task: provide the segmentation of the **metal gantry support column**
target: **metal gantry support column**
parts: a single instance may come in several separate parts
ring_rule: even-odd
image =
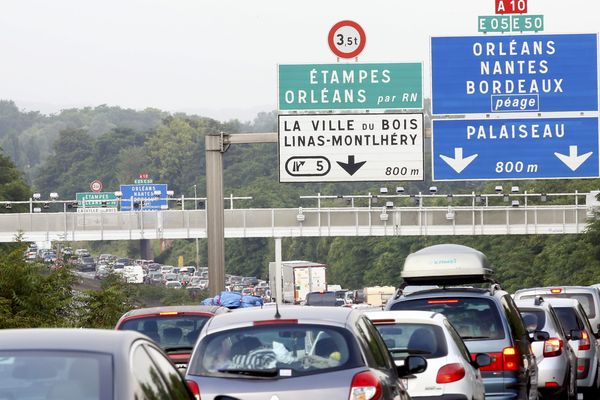
[[[205,140],[206,170],[207,200],[206,208],[207,216],[207,228],[208,250],[209,296],[215,296],[225,288],[224,228],[224,212],[223,163],[223,155],[231,144],[277,143],[278,139],[277,133],[260,133],[222,134],[216,135],[206,135]]]
[[[208,135],[205,139],[206,167],[207,203],[206,202],[207,218],[208,259],[209,295],[214,296],[225,288],[224,255],[224,216],[223,195],[224,191],[223,186],[223,158],[224,148],[222,136]]]
[[[270,289],[276,293],[276,297],[275,301],[279,304],[283,304],[283,297],[282,293],[283,289],[282,268],[282,238],[275,238],[275,259],[276,263],[275,282],[275,287]]]

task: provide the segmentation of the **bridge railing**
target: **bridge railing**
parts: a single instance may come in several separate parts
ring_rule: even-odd
[[[265,237],[342,236],[453,235],[540,234],[582,233],[592,215],[590,208],[584,205],[532,205],[525,207],[497,206],[462,206],[372,207],[306,207],[275,209],[225,209],[225,238]],[[206,210],[170,210],[165,211],[85,213],[14,213],[0,214],[0,242],[12,242],[19,233],[26,241],[82,240],[124,240],[149,239],[206,238]]]

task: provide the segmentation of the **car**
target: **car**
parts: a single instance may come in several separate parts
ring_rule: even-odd
[[[486,353],[494,360],[491,364],[480,369],[485,387],[486,397],[501,399],[535,399],[537,395],[537,364],[530,345],[530,340],[518,310],[510,294],[502,289],[495,279],[492,268],[484,254],[470,247],[452,244],[442,244],[428,247],[411,254],[406,258],[401,276],[404,280],[402,285],[439,285],[440,287],[403,294],[401,289],[386,303],[386,310],[415,310],[437,312],[445,315],[458,332],[471,353]],[[485,287],[472,287],[456,286],[457,285],[483,284]]]
[[[99,280],[104,279],[109,276],[110,273],[112,273],[112,267],[106,264],[98,264],[95,273],[94,278]]]
[[[313,292],[306,293],[306,298],[305,305],[310,306],[343,306],[346,304],[343,297],[344,291],[317,291]]]
[[[232,397],[243,400],[254,399],[367,400],[371,399],[392,400],[405,400],[410,398],[402,384],[400,378],[426,369],[426,360],[419,356],[407,356],[406,365],[397,368],[380,335],[370,321],[358,311],[343,307],[309,307],[293,305],[279,306],[240,309],[230,313],[215,316],[203,328],[193,353],[185,378],[195,395],[204,400],[222,399]]]
[[[158,346],[146,337],[136,332],[120,332],[108,330],[84,329],[0,329],[0,399],[34,399],[57,400],[94,399],[157,399],[167,398],[181,400],[192,400],[193,396],[190,392],[178,371]]]
[[[196,271],[196,268],[192,266],[185,266],[180,269],[180,273],[184,275],[188,275],[193,276]]]
[[[89,257],[90,255],[89,251],[86,249],[81,248],[75,250],[75,256],[80,257]]]
[[[364,314],[371,320],[383,338],[394,359],[396,365],[403,365],[406,357],[413,354],[422,356],[427,360],[428,366],[425,372],[407,377],[405,385],[412,399],[429,399],[433,398],[441,400],[463,398],[474,400],[485,400],[485,390],[479,368],[488,365],[493,361],[486,353],[472,356],[457,332],[445,316],[438,313],[419,311],[368,311]]]
[[[34,251],[30,251],[26,253],[25,256],[26,261],[30,263],[35,262],[37,258],[37,253]]]
[[[47,264],[54,263],[56,262],[58,258],[56,252],[52,251],[47,251],[49,252],[46,252],[43,258],[43,262]]]
[[[161,271],[150,271],[146,277],[144,279],[146,283],[153,284],[163,284],[163,277],[162,273],[159,272]]]
[[[584,400],[600,398],[599,376],[600,372],[599,364],[600,346],[591,334],[592,328],[586,316],[584,309],[577,299],[558,298],[550,296],[544,299],[550,303],[553,307],[567,336],[569,343],[575,351],[577,356],[577,382],[578,392],[582,393]]]
[[[64,258],[70,258],[73,254],[73,249],[70,247],[65,247],[61,249],[61,252]]]
[[[592,286],[554,286],[550,287],[541,287],[521,289],[515,292],[515,298],[521,299],[532,298],[542,295],[546,300],[550,297],[563,298],[568,298],[577,299],[583,308],[590,322],[592,329],[592,333],[595,338],[600,338],[600,291],[596,288]]]
[[[93,257],[89,256],[82,256],[77,260],[76,267],[79,271],[95,271],[96,269],[96,263]]]
[[[577,395],[577,355],[569,343],[568,336],[564,331],[557,315],[552,305],[541,297],[530,299],[516,300],[515,302],[519,310],[530,336],[544,334],[544,341],[536,341],[532,343],[532,347],[538,367],[538,391],[540,399],[575,399]]]
[[[175,289],[182,289],[183,287],[182,283],[178,281],[166,281],[164,284],[166,288]]]
[[[172,306],[145,308],[132,310],[121,316],[115,327],[116,330],[133,330],[144,334],[153,340],[164,350],[179,369],[185,370],[191,355],[193,347],[201,330],[208,320],[216,315],[231,311],[225,307],[215,306],[191,305],[189,306]]]
[[[168,265],[162,265],[160,268],[161,273],[164,275],[168,273],[171,273],[175,267]]]
[[[119,263],[124,265],[122,266],[128,266],[133,265],[133,260],[130,258],[122,257],[120,257],[116,259],[115,263]]]

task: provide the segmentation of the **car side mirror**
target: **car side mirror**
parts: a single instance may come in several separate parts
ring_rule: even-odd
[[[427,368],[427,362],[424,357],[418,356],[408,356],[404,361],[404,365],[401,366],[397,366],[398,376],[403,377],[410,375],[424,372]]]
[[[530,334],[530,339],[532,342],[539,341],[544,341],[549,339],[550,337],[549,333],[545,331],[535,331],[531,333]]]
[[[581,340],[582,336],[582,334],[581,330],[573,329],[569,331],[569,340]]]
[[[493,361],[492,357],[485,353],[480,353],[476,354],[475,360],[471,363],[475,368],[479,368],[491,365]]]

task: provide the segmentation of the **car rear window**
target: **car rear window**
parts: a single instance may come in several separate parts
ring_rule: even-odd
[[[273,324],[262,326],[253,326],[216,333],[203,338],[199,345],[197,353],[188,370],[190,375],[255,377],[266,378],[287,378],[353,368],[364,365],[351,332],[341,328],[317,325],[297,324]]]
[[[584,328],[582,321],[578,317],[575,309],[571,307],[554,307],[556,313],[566,334],[572,330],[580,330]]]
[[[4,351],[0,352],[0,399],[37,399],[60,400],[75,398],[82,399],[88,399],[109,400],[113,399],[113,379],[112,356],[108,354],[87,352],[83,353],[67,351]]]
[[[315,306],[340,306],[345,304],[343,298],[339,298],[335,292],[322,292],[324,293],[316,292],[311,292],[306,295],[306,305]]]
[[[395,360],[403,360],[410,355],[420,355],[427,359],[443,357],[448,354],[447,345],[445,337],[442,328],[436,325],[427,324],[407,323],[377,324],[376,322],[375,326],[383,338],[386,345]]]
[[[416,310],[437,312],[445,315],[453,325],[464,340],[478,340],[501,339],[505,338],[504,328],[497,307],[493,301],[483,298],[461,297],[450,296],[442,298],[432,298],[408,300],[394,303],[391,308],[393,310]]]
[[[544,328],[546,321],[546,316],[544,310],[520,310],[520,313],[523,320],[524,325],[528,332],[540,331]]]
[[[595,318],[596,312],[594,304],[594,299],[592,294],[586,293],[555,293],[557,294],[550,293],[546,293],[541,296],[545,297],[550,296],[558,298],[564,298],[575,299],[579,301],[585,311],[588,318]],[[525,295],[518,297],[521,299],[529,299],[540,296],[540,293],[535,295]]]
[[[124,322],[117,328],[120,330],[133,330],[144,334],[153,340],[163,348],[193,347],[197,339],[202,328],[211,316],[198,315],[180,314],[181,315],[161,316],[153,316],[131,319]]]

